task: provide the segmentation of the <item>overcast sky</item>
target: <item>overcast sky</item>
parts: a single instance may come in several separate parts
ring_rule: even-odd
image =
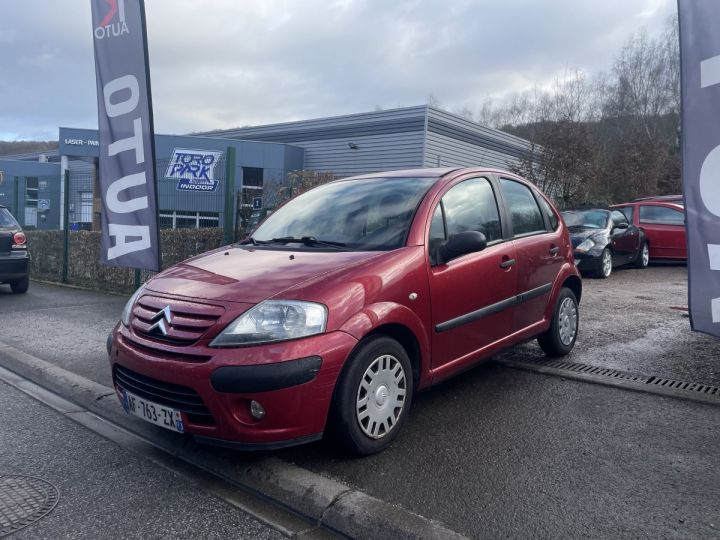
[[[146,0],[155,130],[160,133],[179,133],[304,119],[426,103],[432,93],[446,110],[477,109],[485,98],[501,99],[510,93],[548,84],[568,68],[577,68],[590,75],[610,69],[615,54],[632,33],[644,28],[653,36],[661,32],[668,17],[676,11],[676,0],[214,0]],[[0,0],[0,139],[57,139],[57,126],[98,127],[89,0]]]

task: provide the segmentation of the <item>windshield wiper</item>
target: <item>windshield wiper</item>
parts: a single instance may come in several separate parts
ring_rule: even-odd
[[[298,238],[290,236],[274,238],[268,241],[264,241],[261,243],[279,243],[283,244],[292,243],[301,243],[309,247],[316,246],[324,246],[338,248],[347,247],[346,243],[318,239],[313,236],[305,236]]]
[[[271,242],[266,241],[262,241],[256,239],[252,237],[248,237],[247,239],[242,241],[243,242],[239,242],[240,245],[244,245],[251,244],[254,246],[265,245]]]

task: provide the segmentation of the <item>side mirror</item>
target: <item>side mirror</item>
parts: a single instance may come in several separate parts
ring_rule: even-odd
[[[446,262],[466,254],[481,251],[487,246],[487,238],[483,233],[476,231],[465,231],[451,236],[439,249],[440,262]]]
[[[616,229],[623,229],[621,230],[627,229],[629,228],[629,224],[626,222],[620,222],[622,223],[615,224],[613,228]]]

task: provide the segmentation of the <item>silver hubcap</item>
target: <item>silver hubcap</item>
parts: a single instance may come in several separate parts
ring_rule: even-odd
[[[565,298],[561,304],[559,312],[559,329],[560,339],[563,345],[567,346],[571,344],[577,332],[578,316],[577,306],[571,298]]]
[[[642,256],[642,260],[643,266],[647,266],[649,263],[649,249],[646,243],[643,245]]]
[[[365,434],[374,439],[379,439],[387,435],[396,425],[404,409],[406,390],[406,376],[402,365],[397,358],[391,355],[382,355],[374,360],[367,369],[362,378],[358,389],[356,403],[356,412],[358,423]]]
[[[612,257],[610,251],[604,251],[602,257],[602,269],[603,275],[607,277],[611,274],[612,270]]]

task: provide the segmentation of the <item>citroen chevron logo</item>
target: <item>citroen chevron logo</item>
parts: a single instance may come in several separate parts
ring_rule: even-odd
[[[152,318],[150,322],[155,321],[153,325],[148,329],[148,333],[150,333],[157,329],[163,336],[168,336],[168,329],[167,324],[172,323],[172,313],[169,305],[157,312]]]

